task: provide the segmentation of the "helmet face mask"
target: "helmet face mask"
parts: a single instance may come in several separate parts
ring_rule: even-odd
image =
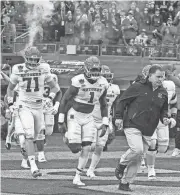
[[[114,73],[112,73],[109,67],[105,65],[102,65],[101,75],[106,78],[109,83],[113,83]]]
[[[106,78],[108,82],[108,83],[112,83],[113,82],[114,74],[115,73],[105,73],[101,75]]]
[[[40,63],[39,63],[41,59],[41,54],[37,48],[35,47],[28,47],[25,52],[26,66],[30,69],[34,69],[40,65]]]
[[[95,56],[93,56],[89,57],[88,59],[86,59],[84,67],[84,72],[87,77],[92,80],[96,81],[101,75],[101,68],[99,59]]]

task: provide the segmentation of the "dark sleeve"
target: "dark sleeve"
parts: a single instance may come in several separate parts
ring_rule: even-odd
[[[14,92],[13,98],[13,102],[16,102],[18,94],[15,90]]]
[[[56,94],[55,99],[54,97],[54,102],[59,102],[60,104],[62,97],[62,93],[61,88]]]
[[[165,101],[161,109],[160,115],[160,119],[163,124],[163,118],[168,118],[168,96],[165,96]]]
[[[79,88],[77,88],[71,85],[67,90],[64,95],[61,101],[59,112],[60,110],[60,113],[65,113],[66,109],[65,109],[68,102],[71,101],[73,97],[74,97],[78,94]]]
[[[117,103],[120,98],[120,95],[118,95],[113,103],[111,108],[113,111],[112,115],[113,117],[116,112],[117,104]],[[113,113],[114,113],[114,114],[113,115]]]
[[[136,96],[137,98],[139,94],[138,90],[140,85],[139,83],[135,83],[129,87],[122,95],[117,101],[116,107],[116,111],[115,115],[117,119],[123,119],[124,111],[129,104],[135,99],[136,99]]]
[[[108,117],[108,107],[106,98],[107,92],[107,90],[105,90],[101,96],[99,100],[100,104],[101,114],[102,117]]]

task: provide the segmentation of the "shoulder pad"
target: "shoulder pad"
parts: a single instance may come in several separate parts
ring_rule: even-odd
[[[107,90],[109,86],[109,84],[106,78],[102,76],[98,78],[100,79],[98,80],[99,84],[103,84],[106,88]]]
[[[38,70],[39,69],[45,73],[51,72],[50,71],[50,65],[47,63],[42,63],[38,66]]]
[[[112,87],[115,93],[115,94],[119,95],[120,93],[120,89],[118,85],[116,84],[112,84]]]
[[[17,64],[13,66],[12,69],[12,73],[15,74],[22,72],[23,72],[25,65],[26,64]]]
[[[81,86],[85,81],[85,79],[84,74],[80,74],[75,76],[70,80],[72,81],[72,85],[75,87],[79,87],[77,88],[81,87]]]
[[[163,81],[163,86],[166,90],[171,91],[175,91],[175,87],[176,89],[174,82],[172,81],[167,80]]]

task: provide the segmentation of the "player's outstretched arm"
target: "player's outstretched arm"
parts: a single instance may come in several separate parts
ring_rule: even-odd
[[[66,91],[62,98],[60,108],[60,116],[62,114],[63,116],[66,111],[66,107],[68,103],[69,102],[71,101],[73,97],[74,97],[78,94],[79,88],[75,87],[71,85]],[[59,120],[59,123],[61,123],[65,121],[63,120],[64,121]],[[59,115],[59,119],[60,119],[60,117]]]
[[[10,78],[2,71],[1,70],[1,74],[3,78],[4,80],[5,78],[5,81],[9,83],[10,82]]]
[[[17,85],[10,82],[9,83],[7,89],[7,99],[9,107],[11,105],[13,105],[14,95],[14,89],[16,86]]]
[[[58,82],[57,84],[54,80],[50,80],[52,81],[47,82],[47,84],[50,88],[50,92],[51,91],[49,95],[52,99],[54,99],[58,91],[59,93],[60,89]]]
[[[71,107],[72,101],[71,101],[73,97],[75,97],[78,93],[79,89],[71,85],[67,90],[64,95],[61,102],[59,110],[60,114],[59,112],[58,124],[59,122],[59,128],[61,133],[65,134],[65,133],[67,130],[65,123],[65,113],[68,111],[65,109],[69,108],[68,109]]]
[[[102,125],[103,123],[102,127],[102,131],[100,137],[103,137],[105,134],[107,130],[108,124],[109,126],[108,111],[108,107],[106,98],[107,92],[107,91],[106,89],[102,95],[99,100],[100,104],[101,113],[102,119]]]

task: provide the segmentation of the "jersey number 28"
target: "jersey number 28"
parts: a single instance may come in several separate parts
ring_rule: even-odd
[[[32,90],[31,89],[31,85],[33,79],[35,84],[34,92],[39,91],[39,84],[38,77],[35,77],[31,78],[33,77],[29,77],[27,78],[23,78],[23,81],[27,81],[27,87],[26,92],[31,92]]]

